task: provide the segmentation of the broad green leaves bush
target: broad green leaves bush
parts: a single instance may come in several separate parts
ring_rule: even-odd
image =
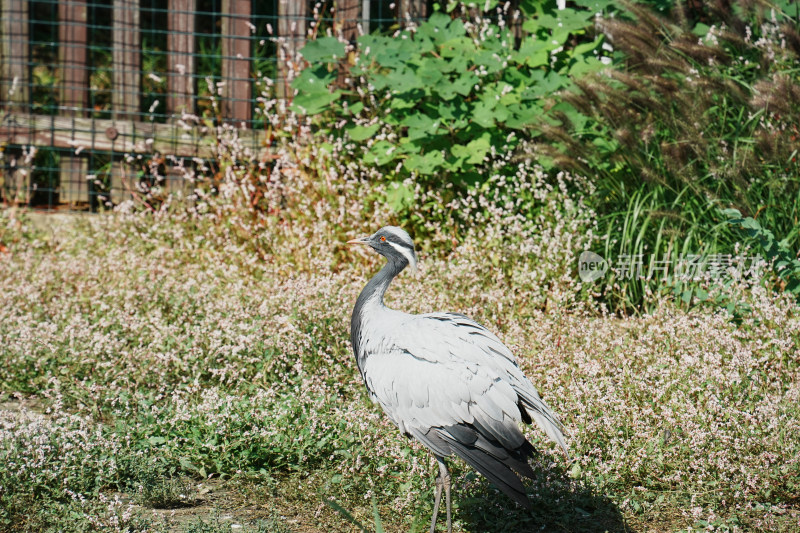
[[[559,124],[555,110],[581,122],[571,105],[551,105],[552,94],[571,85],[571,77],[603,67],[599,57],[602,38],[591,33],[593,13],[587,9],[545,10],[521,24],[525,36],[518,37],[506,22],[472,21],[438,12],[414,30],[406,29],[395,35],[363,35],[358,40],[358,49],[347,74],[353,80],[349,91],[332,87],[343,51],[332,42],[320,45],[320,40],[309,42],[302,52],[310,66],[291,84],[299,92],[293,103],[294,110],[312,115],[328,112],[319,122],[324,132],[343,135],[346,141],[364,145],[361,163],[380,167],[397,179],[411,175],[424,177],[432,186],[452,181],[468,187],[484,182],[483,163],[496,154],[513,152],[523,139],[536,136],[540,124]],[[334,129],[324,127],[330,116],[336,117]]]

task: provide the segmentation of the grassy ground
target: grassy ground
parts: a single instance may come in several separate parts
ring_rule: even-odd
[[[307,243],[319,251],[309,268],[299,271],[244,258],[234,245],[221,246],[185,225],[104,216],[38,226],[8,210],[0,220],[0,351],[0,531],[356,531],[360,530],[425,531],[431,515],[435,465],[426,451],[402,437],[366,398],[348,344],[349,313],[357,293],[379,263],[356,252],[347,257],[338,246]],[[538,277],[549,259],[517,260],[510,274],[496,277],[496,262],[512,255],[501,250],[483,252],[468,241],[445,260],[424,257],[418,275],[403,274],[391,291],[389,304],[408,311],[457,310],[473,316],[501,334],[544,397],[566,423],[574,461],[567,464],[535,429],[527,432],[540,452],[533,465],[538,478],[528,485],[534,511],[524,512],[458,461],[454,463],[454,531],[577,531],[796,530],[800,523],[799,313],[794,303],[754,287],[747,295],[753,312],[738,323],[713,308],[684,309],[666,302],[650,315],[620,319],[576,303],[574,281],[542,285]],[[546,242],[534,236],[531,243],[572,261],[575,243],[563,234]]]

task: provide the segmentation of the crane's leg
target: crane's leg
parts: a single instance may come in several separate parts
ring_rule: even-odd
[[[430,531],[430,533],[434,533],[439,509],[443,484],[438,475],[435,481],[436,486],[435,493],[435,500],[433,513]]]
[[[450,487],[451,478],[443,458],[435,456],[439,467],[439,474],[436,479],[436,487],[434,508],[431,526],[430,533],[434,533],[441,499],[442,488],[444,488],[446,499],[447,527],[448,533],[452,533],[451,510],[451,498]]]
[[[444,489],[446,497],[447,526],[447,532],[452,533],[451,512],[451,478],[443,461],[440,464],[440,469],[444,468],[444,473],[445,473],[443,482],[444,484]]]

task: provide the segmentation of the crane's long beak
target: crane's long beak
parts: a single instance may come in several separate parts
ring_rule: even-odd
[[[369,240],[369,237],[363,237],[361,238],[354,239],[347,241],[346,245],[347,244],[356,244],[367,245]]]

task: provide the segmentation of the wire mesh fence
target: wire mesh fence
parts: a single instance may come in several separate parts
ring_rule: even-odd
[[[264,118],[259,115],[259,99],[267,91],[271,97],[284,98],[291,94],[287,78],[305,41],[322,32],[331,32],[353,41],[360,32],[388,30],[408,19],[424,18],[430,7],[425,0],[346,0],[332,1],[284,0],[0,0],[2,19],[0,26],[0,195],[4,204],[26,205],[44,209],[92,210],[124,200],[134,188],[158,176],[167,191],[185,186],[172,165],[179,157],[196,161],[214,156],[212,147],[202,141],[202,124],[225,122],[240,128],[240,140],[256,150],[263,149]]]

